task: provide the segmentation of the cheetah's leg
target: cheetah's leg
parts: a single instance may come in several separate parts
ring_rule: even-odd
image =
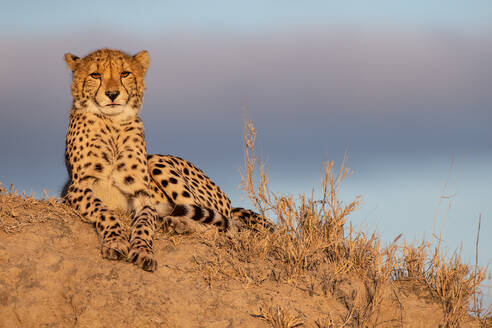
[[[133,198],[133,206],[135,213],[131,228],[130,245],[130,252],[128,256],[128,260],[134,263],[143,269],[143,270],[152,272],[156,270],[157,266],[157,262],[154,258],[153,245],[153,238],[156,228],[157,213],[154,207],[151,203],[149,196],[146,192],[140,192]]]
[[[95,227],[102,245],[102,256],[107,259],[116,260],[126,258],[129,251],[130,244],[127,239],[123,234],[121,222],[117,216],[103,204],[99,198],[95,197],[91,186],[95,182],[90,180],[98,180],[91,177],[81,181],[73,182],[69,188],[66,197],[66,202],[70,205],[92,223]]]
[[[118,155],[116,166],[122,169],[114,174],[113,178],[119,191],[125,195],[130,206],[133,212],[133,217],[130,234],[130,251],[128,255],[127,260],[147,271],[155,271],[157,267],[157,262],[154,257],[153,244],[153,239],[156,228],[156,221],[158,217],[149,193],[149,182],[150,178],[147,169],[147,164],[145,152],[141,150],[135,149],[126,145]],[[134,159],[131,171],[125,163],[130,158]],[[137,139],[143,137],[142,133],[134,137]]]
[[[192,180],[190,171],[183,168],[179,162],[168,160],[169,156],[153,155],[148,157],[148,165],[151,178],[150,186],[150,190],[156,202],[156,208],[159,216],[164,218],[164,222],[167,228],[177,233],[181,234],[201,231],[207,228],[202,224],[213,225],[217,226],[221,230],[227,230],[229,226],[229,219],[216,209],[211,208],[212,202],[212,198],[209,191],[205,191],[196,184],[196,179]],[[199,174],[204,174],[200,170]]]

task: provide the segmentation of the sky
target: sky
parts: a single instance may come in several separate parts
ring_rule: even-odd
[[[71,74],[63,60],[63,53],[70,52],[82,56],[102,46],[120,49],[132,54],[146,48],[152,57],[142,115],[145,125],[149,152],[178,155],[195,163],[226,191],[235,205],[251,207],[238,187],[243,159],[243,106],[247,106],[258,133],[257,146],[268,166],[272,190],[281,194],[310,194],[319,184],[323,161],[334,160],[339,166],[345,156],[353,174],[342,184],[341,197],[345,204],[358,195],[362,196],[361,208],[350,218],[353,225],[369,231],[376,230],[387,245],[400,233],[411,243],[441,233],[449,253],[461,247],[465,262],[473,264],[478,217],[482,219],[479,255],[481,266],[491,265],[492,258],[492,176],[492,27],[492,2],[488,1],[287,1],[234,1],[84,1],[12,1],[2,4],[0,21],[0,182],[28,192],[58,194],[66,179],[63,157],[71,98],[69,90]]]

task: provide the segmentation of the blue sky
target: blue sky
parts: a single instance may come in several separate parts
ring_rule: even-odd
[[[363,197],[362,208],[351,218],[355,225],[378,231],[384,242],[389,242],[400,233],[409,241],[431,238],[436,214],[438,229],[444,220],[443,237],[450,252],[463,245],[464,258],[472,263],[478,215],[483,215],[480,263],[486,266],[492,259],[492,225],[492,128],[492,1],[303,1],[250,1],[241,3],[229,1],[143,1],[138,3],[127,1],[19,1],[2,4],[0,16],[0,153],[0,181],[26,191],[58,193],[66,176],[63,159],[64,141],[71,102],[69,91],[70,73],[62,59],[65,51],[81,55],[101,47],[112,47],[135,53],[145,48],[150,51],[151,61],[142,116],[146,125],[149,152],[176,154],[194,162],[229,193],[234,204],[250,207],[237,188],[242,157],[242,105],[247,105],[258,132],[258,144],[270,168],[272,188],[279,193],[310,193],[318,184],[323,160],[341,161],[348,154],[347,165],[355,171],[342,187],[342,197],[346,202],[358,194]],[[441,195],[453,197],[444,199],[438,210]]]
[[[389,0],[378,1],[230,1],[142,1],[138,3],[131,1],[86,1],[82,4],[75,1],[7,1],[2,6],[3,15],[0,26],[23,33],[40,33],[47,30],[61,32],[81,28],[87,28],[90,23],[114,29],[122,29],[135,32],[135,26],[140,30],[156,32],[155,29],[162,29],[176,28],[193,29],[213,28],[257,30],[295,25],[327,23],[338,24],[393,24],[423,27],[456,27],[463,29],[490,26],[492,19],[492,3],[486,0],[462,1],[457,0],[439,1],[432,0],[400,1]]]

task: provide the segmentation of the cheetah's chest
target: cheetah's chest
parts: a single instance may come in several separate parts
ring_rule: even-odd
[[[76,132],[71,134],[67,147],[74,171],[71,177],[80,179],[86,176],[92,176],[96,178],[93,188],[94,195],[111,208],[125,210],[130,209],[129,196],[133,192],[133,188],[146,172],[147,168],[143,128],[140,121],[136,121],[120,123],[88,115],[78,120],[72,126]]]

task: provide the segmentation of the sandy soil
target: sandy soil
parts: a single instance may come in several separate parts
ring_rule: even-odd
[[[159,265],[155,273],[145,272],[128,263],[102,260],[95,231],[91,225],[83,222],[70,210],[52,200],[41,201],[0,193],[0,327],[231,327],[339,327],[329,324],[347,316],[345,307],[337,296],[305,288],[305,284],[294,282],[279,282],[267,277],[262,283],[214,278],[213,272],[203,270],[203,263],[217,260],[217,252],[212,243],[204,242],[203,236],[172,236],[161,233],[154,246]],[[376,327],[438,327],[443,318],[441,306],[424,291],[420,291],[410,286],[396,285],[386,291]],[[250,263],[250,267],[271,266],[274,273],[273,263]],[[349,290],[358,284],[347,279],[346,285]],[[470,322],[462,327],[480,327]]]

